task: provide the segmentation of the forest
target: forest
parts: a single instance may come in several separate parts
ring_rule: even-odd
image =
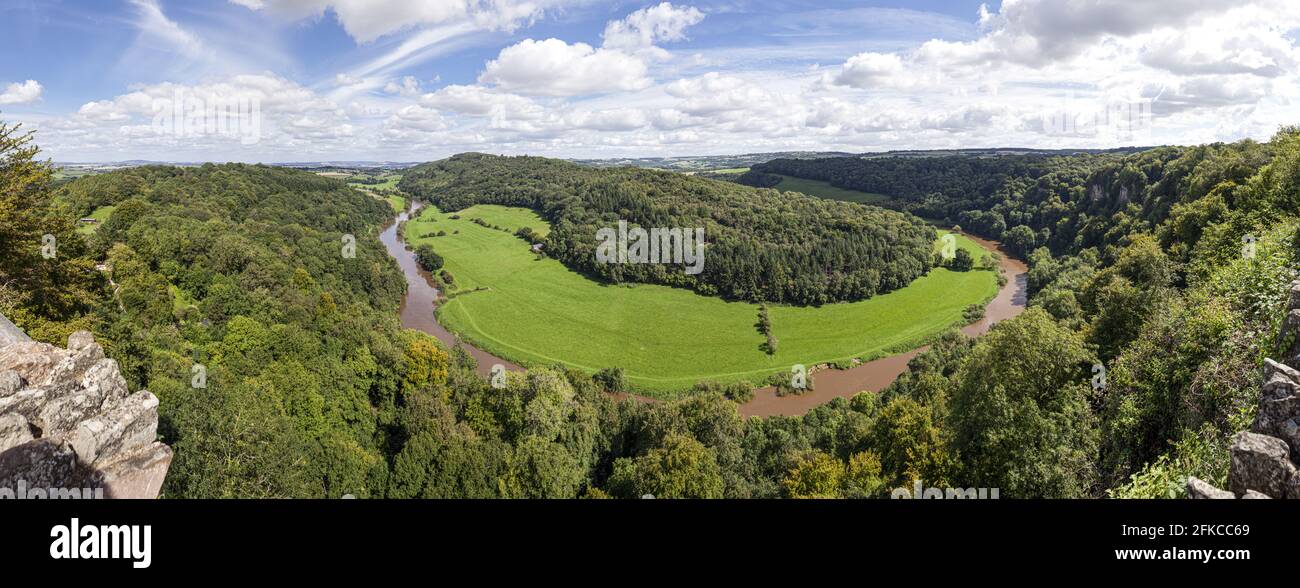
[[[691,289],[702,294],[736,300],[812,305],[860,300],[904,287],[930,270],[935,230],[917,218],[886,210],[807,198],[788,198],[772,190],[760,190],[669,172],[627,168],[598,169],[542,158],[465,154],[407,170],[398,188],[451,213],[479,203],[531,208],[551,223],[554,229],[544,242],[547,254],[579,272],[609,283],[651,283]],[[700,275],[689,275],[682,266],[655,264],[604,264],[597,261],[598,230],[618,227],[620,219],[635,228],[704,228],[707,242],[707,260]]]
[[[1228,467],[1227,436],[1248,424],[1258,400],[1259,364],[1278,352],[1277,334],[1288,283],[1296,277],[1300,172],[1300,130],[1283,128],[1271,141],[1157,149],[1126,156],[1090,155],[1007,162],[1005,171],[926,185],[923,195],[881,184],[870,188],[903,200],[898,207],[954,220],[990,218],[967,229],[1014,242],[1030,259],[1030,309],[975,340],[952,331],[910,362],[910,370],[886,390],[833,401],[800,417],[742,418],[720,385],[702,381],[693,396],[672,403],[616,400],[588,375],[555,367],[510,374],[499,390],[476,374],[469,354],[398,325],[403,279],[376,236],[393,214],[385,203],[330,178],[263,166],[142,167],[55,184],[31,137],[12,125],[0,127],[0,310],[39,340],[61,343],[72,329],[90,328],[128,375],[132,389],[148,388],[160,397],[160,436],[177,451],[164,497],[534,497],[830,498],[887,497],[890,490],[921,479],[926,486],[997,487],[1004,497],[1178,497],[1187,474],[1222,486]],[[745,210],[738,203],[688,209],[666,190],[661,210],[640,187],[621,192],[596,179],[570,181],[571,192],[545,193],[569,167],[538,160],[530,173],[484,158],[485,174],[424,168],[407,186],[450,208],[488,198],[540,207],[577,244],[577,223],[604,219],[586,201],[643,202],[644,222],[703,220],[727,239],[720,216]],[[634,184],[660,178],[694,190],[695,180],[619,169],[610,176]],[[105,206],[116,207],[89,237],[74,231],[75,220]],[[884,170],[937,164],[937,159],[879,163]],[[39,255],[45,233],[59,239],[58,257]],[[794,210],[823,211],[800,197],[785,197]],[[828,219],[796,225],[837,235]],[[206,367],[206,387],[195,387],[193,366]],[[495,196],[484,192],[494,181],[514,186]],[[745,191],[756,206],[779,196]],[[706,198],[730,200],[701,183]],[[1108,374],[1101,386],[1094,377],[1099,364]],[[969,165],[996,169],[998,158]],[[822,163],[842,171],[862,164]],[[772,227],[767,238],[795,234]],[[466,167],[476,156],[445,164]]]
[[[807,162],[782,160],[755,167],[754,173],[788,175],[826,181],[842,188],[879,191],[893,197],[892,207],[952,223],[977,234],[997,239],[1029,261],[1029,311],[1013,323],[1043,321],[1065,339],[1055,343],[1105,371],[1104,384],[1087,386],[1088,376],[1075,376],[1079,386],[1026,389],[1018,401],[1001,390],[991,398],[963,392],[984,375],[960,371],[972,362],[999,372],[1010,360],[1004,356],[980,356],[981,339],[972,358],[952,362],[943,375],[909,394],[940,411],[967,410],[979,404],[1021,402],[1045,430],[1073,431],[1074,442],[1033,445],[1058,454],[1073,446],[1091,458],[1077,462],[1071,491],[1050,495],[1166,497],[1182,496],[1181,478],[1189,474],[1220,482],[1226,478],[1228,436],[1250,423],[1258,398],[1258,380],[1263,358],[1279,353],[1278,333],[1288,285],[1297,275],[1297,213],[1300,209],[1300,129],[1284,127],[1271,141],[1158,148],[1132,154],[1022,155],[993,158],[845,158]],[[950,445],[969,469],[993,451],[1012,451],[984,433],[974,435],[969,414],[948,416]],[[915,367],[890,389],[902,392],[919,384]],[[986,338],[996,339],[1008,331],[1001,326]]]

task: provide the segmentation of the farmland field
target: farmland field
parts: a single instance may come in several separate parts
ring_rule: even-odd
[[[446,260],[445,268],[453,274],[458,288],[438,310],[439,322],[485,350],[524,365],[563,364],[589,372],[611,367],[623,367],[631,384],[644,394],[672,398],[701,380],[758,382],[772,373],[787,372],[794,363],[809,365],[860,358],[871,359],[917,346],[946,329],[962,322],[962,312],[968,305],[987,302],[997,291],[996,275],[990,271],[955,272],[938,268],[901,290],[863,301],[814,307],[770,306],[770,316],[779,351],[771,357],[759,348],[765,337],[757,331],[758,305],[698,295],[690,291],[654,285],[612,285],[595,282],[566,268],[558,261],[533,254],[526,243],[512,234],[523,225],[544,233],[548,224],[531,210],[481,205],[451,215],[429,207],[407,225],[405,236],[412,245],[428,243]],[[972,241],[958,235],[959,246],[980,257],[984,251]],[[503,231],[475,224],[473,218],[507,229]]]
[[[784,180],[774,188],[783,191],[790,191],[802,193],[811,196],[828,199],[869,204],[879,204],[889,199],[887,195],[876,194],[838,188],[826,182],[792,177],[783,175]]]
[[[96,232],[99,226],[109,218],[115,209],[115,206],[103,206],[92,212],[88,217],[100,221],[96,224],[81,224],[77,227],[76,231],[80,234],[88,236]]]

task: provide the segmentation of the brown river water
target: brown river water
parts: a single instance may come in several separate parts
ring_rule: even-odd
[[[798,416],[835,398],[847,398],[863,391],[881,391],[906,371],[908,362],[926,348],[922,348],[864,363],[847,370],[826,369],[815,372],[815,388],[799,395],[777,396],[774,387],[756,389],[754,399],[739,408],[743,416]],[[407,212],[401,213],[393,223],[382,232],[380,237],[388,252],[398,263],[406,279],[407,291],[400,309],[402,327],[418,330],[432,335],[450,347],[459,344],[477,360],[479,373],[486,376],[495,364],[502,364],[507,370],[518,371],[524,368],[459,340],[457,336],[439,324],[433,313],[440,295],[432,283],[431,276],[418,267],[414,253],[407,248],[398,234],[398,227],[420,208],[418,202]],[[986,308],[985,318],[961,329],[968,336],[981,336],[998,322],[1014,317],[1025,310],[1027,295],[1027,265],[1013,257],[995,242],[967,235],[986,249],[997,249],[1001,254],[1000,271],[1009,279]]]

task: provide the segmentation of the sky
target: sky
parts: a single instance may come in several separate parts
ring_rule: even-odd
[[[466,151],[582,158],[718,155],[778,151],[866,151],[995,147],[1089,148],[1267,139],[1282,125],[1300,124],[1300,3],[1293,0],[1078,0],[926,1],[766,0],[630,1],[620,0],[0,0],[0,119],[34,131],[44,157],[59,161],[427,161]]]

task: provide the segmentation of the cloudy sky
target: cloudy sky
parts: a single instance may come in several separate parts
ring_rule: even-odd
[[[1267,138],[1282,124],[1300,124],[1300,4],[1294,0],[1007,0],[997,1],[685,0],[669,2],[609,0],[1,0],[0,5],[0,118],[35,129],[47,156],[59,161],[167,160],[198,161],[428,160],[464,151],[580,157],[728,154],[784,150],[874,150],[1002,146],[1091,147]],[[223,131],[178,121],[196,102],[253,107],[254,115]]]

